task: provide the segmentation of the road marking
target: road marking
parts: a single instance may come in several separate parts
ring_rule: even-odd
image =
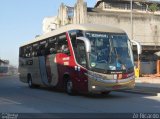
[[[7,104],[21,104],[21,103],[11,100],[4,98],[0,97],[0,105]]]

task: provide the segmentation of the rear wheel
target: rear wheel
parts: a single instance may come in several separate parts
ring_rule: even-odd
[[[30,88],[34,88],[38,86],[34,84],[33,85],[32,78],[31,76],[28,76],[28,85]]]
[[[108,92],[101,92],[102,95],[109,95],[111,91],[106,91]]]

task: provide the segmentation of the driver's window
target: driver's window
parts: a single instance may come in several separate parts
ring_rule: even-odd
[[[76,57],[78,58],[76,58],[78,63],[83,66],[86,67],[86,62],[87,64],[86,59],[86,52],[85,43],[83,41],[79,40],[77,42],[77,52]]]

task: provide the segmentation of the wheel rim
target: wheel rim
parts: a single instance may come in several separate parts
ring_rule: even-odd
[[[32,80],[30,78],[28,82],[29,87],[33,86],[32,85]]]
[[[67,91],[68,93],[72,93],[72,90],[73,86],[72,81],[69,80],[67,83]]]

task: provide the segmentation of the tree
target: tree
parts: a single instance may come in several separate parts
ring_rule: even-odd
[[[149,6],[149,10],[152,12],[158,11],[159,9],[158,4],[154,3]]]

